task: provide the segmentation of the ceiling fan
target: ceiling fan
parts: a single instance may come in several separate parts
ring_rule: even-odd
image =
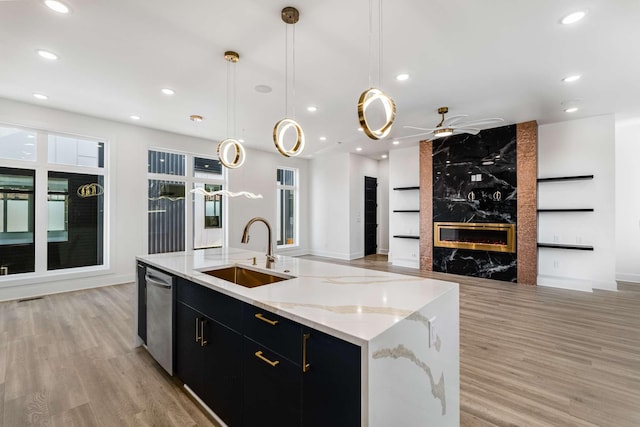
[[[505,120],[501,118],[488,118],[465,122],[462,120],[469,115],[455,115],[445,119],[445,116],[448,112],[448,107],[445,106],[438,108],[437,112],[443,116],[440,122],[435,128],[425,128],[410,126],[404,126],[404,128],[418,130],[424,132],[399,138],[397,139],[402,139],[426,135],[433,134],[434,138],[438,138],[465,133],[475,135],[479,133],[481,129],[476,126],[479,126],[502,122]]]

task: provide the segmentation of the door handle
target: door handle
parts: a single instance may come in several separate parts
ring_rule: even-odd
[[[146,276],[145,279],[147,283],[152,285],[158,287],[164,288],[171,289],[171,284],[167,284],[167,283],[155,280],[150,276]]]
[[[277,361],[272,361],[267,358],[264,355],[263,357],[262,351],[257,351],[255,354],[255,356],[267,363],[273,367],[276,367],[280,362],[276,360]]]
[[[196,317],[195,320],[195,341],[196,343],[200,341],[201,337],[199,335],[199,323],[200,319]]]
[[[199,322],[201,322],[201,335],[200,339],[201,347],[203,347],[207,345],[208,341],[204,339],[204,327],[207,321],[205,320],[207,319],[203,319]]]
[[[302,372],[305,373],[309,371],[310,367],[310,365],[307,360],[307,342],[310,337],[310,333],[305,333],[303,336],[303,353],[302,368]]]
[[[270,325],[275,326],[279,323],[278,322],[277,320],[271,320],[264,317],[262,313],[258,313],[254,316],[258,319],[270,324]]]

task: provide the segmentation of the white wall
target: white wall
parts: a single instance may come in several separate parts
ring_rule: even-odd
[[[624,281],[640,282],[640,169],[637,164],[640,157],[640,118],[616,120],[615,136],[616,186],[616,279]]]
[[[615,290],[615,262],[614,167],[614,145],[615,139],[614,116],[609,115],[539,126],[538,178],[561,176],[594,175],[593,180],[549,182],[538,184],[538,208],[594,208],[595,212],[579,213],[538,213],[538,242],[592,245],[595,251],[552,249],[539,248],[538,253],[538,285],[590,291],[594,288]]]
[[[378,161],[355,154],[349,154],[349,160],[350,164],[349,173],[350,188],[349,195],[350,213],[349,217],[350,223],[350,259],[356,259],[364,256],[364,205],[365,201],[364,186],[364,176],[378,178]]]
[[[257,216],[265,218],[272,225],[275,254],[298,255],[309,253],[309,210],[309,160],[297,158],[286,158],[275,152],[275,147],[274,154],[255,150],[247,150],[246,160],[242,167],[228,171],[228,186],[230,191],[235,192],[246,191],[262,195],[263,199],[250,199],[243,197],[229,198],[228,246],[266,252],[267,244],[267,229],[264,224],[258,223],[252,225],[250,231],[250,240],[248,244],[241,244],[241,238],[244,227],[250,219]],[[276,173],[277,167],[284,167],[297,168],[299,172],[299,205],[298,209],[299,221],[299,246],[281,249],[276,249],[277,209],[276,193],[277,189]]]
[[[310,174],[310,217],[311,253],[314,255],[330,257],[341,259],[350,259],[350,251],[349,212],[350,208],[349,187],[349,155],[342,153],[328,155],[316,158],[311,161]]]
[[[389,196],[390,192],[389,181],[389,161],[385,159],[379,161],[378,168],[378,249],[378,253],[383,254],[388,254],[389,250]]]
[[[419,235],[420,229],[419,213],[394,213],[393,209],[419,209],[419,191],[415,190],[409,191],[393,191],[394,187],[408,187],[420,185],[419,174],[420,167],[419,162],[419,146],[390,151],[389,156],[389,239],[389,261],[394,265],[403,266],[413,268],[419,268],[419,240],[394,238],[393,235]]]
[[[43,276],[29,275],[0,277],[0,301],[134,281],[135,275],[135,255],[145,255],[147,248],[147,152],[149,148],[162,148],[187,152],[212,157],[216,152],[216,144],[209,140],[195,138],[33,105],[0,98],[0,123],[62,133],[98,138],[107,141],[107,161],[110,166],[106,206],[108,217],[107,225],[109,236],[106,251],[109,261],[108,269],[81,273],[73,272],[48,272]],[[309,240],[308,225],[308,161],[299,159],[284,159],[277,155],[248,149],[246,165],[229,175],[229,189],[233,191],[246,190],[262,193],[265,198],[256,203],[246,199],[229,199],[229,245],[238,247],[244,223],[253,216],[262,215],[275,224],[275,199],[276,165],[300,167],[302,192],[301,207],[300,252],[306,253]],[[266,243],[266,230],[264,240],[260,234],[260,225],[256,224],[252,230],[253,244]]]

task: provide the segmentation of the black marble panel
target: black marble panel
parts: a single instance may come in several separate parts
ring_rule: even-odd
[[[465,134],[433,140],[433,222],[473,222],[516,223],[517,209],[516,144],[516,125],[485,130],[476,135]]]
[[[517,259],[516,254],[508,253],[442,248],[434,248],[433,257],[433,271],[476,277],[512,282],[516,282],[517,274]]]
[[[517,184],[516,125],[511,125],[482,131],[477,135],[464,134],[433,140],[433,222],[441,222],[510,223],[515,224],[517,220]],[[434,248],[433,270],[443,272],[515,282],[517,277],[516,254],[443,248]]]

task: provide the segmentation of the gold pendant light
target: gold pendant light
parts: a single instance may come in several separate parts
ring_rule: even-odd
[[[373,43],[373,13],[372,0],[369,0],[369,39],[370,59],[369,82],[370,88],[361,93],[359,98],[357,108],[359,122],[365,134],[370,138],[376,140],[384,138],[390,133],[392,125],[395,119],[396,109],[394,101],[380,89],[373,87],[371,70],[373,61],[372,59],[373,55],[372,49]],[[385,121],[383,125],[375,129],[372,129],[367,118],[367,110],[377,101],[382,104],[384,111]],[[382,85],[382,0],[378,0],[378,84]]]
[[[302,127],[292,118],[285,117],[276,123],[273,130],[273,138],[276,148],[280,154],[286,157],[293,157],[301,154],[305,146],[305,137]],[[293,34],[292,61],[293,76],[292,77],[293,97],[295,103],[295,24],[299,19],[299,11],[293,7],[285,7],[281,12],[281,18],[287,25],[285,48],[285,116],[288,114],[288,88],[289,84],[288,73],[289,64],[288,57],[288,31],[289,25],[291,25]],[[284,137],[288,130],[295,130],[296,137],[296,141],[293,147],[288,150],[283,146]],[[295,116],[295,106],[294,104],[292,116]]]
[[[218,158],[221,164],[226,167],[231,169],[238,168],[244,163],[246,156],[245,149],[239,141],[233,138],[226,138],[218,144],[217,151]],[[227,67],[227,134],[230,134],[230,123],[233,122],[233,129],[235,133],[235,80],[235,65],[239,60],[239,53],[232,51],[226,51],[223,58],[228,62]],[[234,67],[233,78],[233,84],[230,84],[232,66]],[[233,86],[233,96],[230,96],[230,87]],[[230,108],[230,98],[233,98],[232,103],[234,107]],[[233,109],[233,118],[231,118],[230,110]]]

